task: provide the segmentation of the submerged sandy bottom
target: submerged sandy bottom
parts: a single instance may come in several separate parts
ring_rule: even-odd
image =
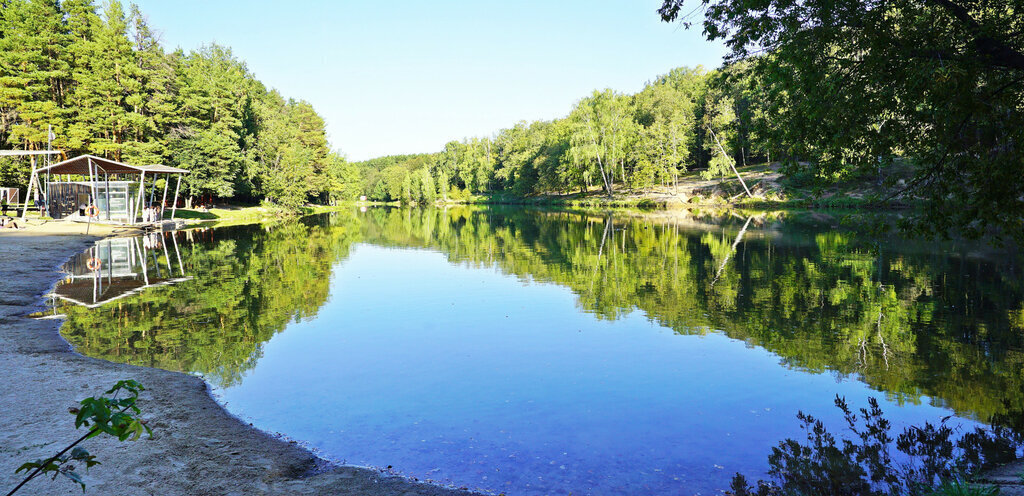
[[[67,409],[86,396],[100,395],[118,380],[132,378],[148,387],[138,402],[155,436],[126,444],[102,437],[89,440],[82,444],[102,463],[85,474],[88,494],[159,495],[345,494],[358,495],[440,495],[468,493],[419,483],[364,468],[330,466],[295,443],[280,439],[250,427],[224,411],[210,396],[203,380],[185,374],[121,364],[85,357],[73,352],[59,334],[59,320],[33,320],[24,316],[42,308],[42,297],[60,276],[56,268],[71,256],[85,249],[95,237],[65,236],[0,236],[0,412],[0,488],[6,493],[23,478],[13,471],[25,461],[48,457],[84,433],[76,430]],[[67,480],[36,478],[17,493],[29,495],[82,494],[80,487]]]

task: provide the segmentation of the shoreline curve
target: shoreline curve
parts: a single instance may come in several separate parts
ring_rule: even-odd
[[[44,309],[43,297],[60,278],[58,268],[71,257],[87,248],[97,236],[0,236],[0,373],[5,387],[0,388],[0,406],[6,414],[0,418],[0,488],[12,488],[23,478],[13,471],[24,462],[49,456],[80,435],[66,410],[85,397],[99,395],[118,380],[132,378],[146,386],[138,404],[153,430],[153,437],[123,443],[104,437],[91,438],[84,445],[101,463],[84,474],[87,494],[152,495],[319,495],[441,496],[479,494],[422,482],[368,468],[333,464],[296,443],[259,430],[225,410],[210,394],[210,386],[200,378],[183,373],[105,361],[76,353],[60,334],[61,320],[32,320],[26,315]],[[19,495],[82,494],[80,487],[68,481],[38,478],[19,490]]]

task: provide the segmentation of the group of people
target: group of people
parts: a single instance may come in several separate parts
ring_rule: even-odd
[[[162,216],[161,213],[160,208],[151,204],[144,208],[142,214],[143,222],[156,222],[160,221]]]

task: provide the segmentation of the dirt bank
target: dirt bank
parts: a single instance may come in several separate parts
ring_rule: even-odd
[[[134,378],[147,387],[139,403],[154,432],[154,438],[124,443],[102,437],[89,440],[83,445],[103,463],[86,474],[87,495],[228,495],[286,494],[305,495],[465,495],[470,493],[418,483],[363,468],[329,466],[300,447],[257,430],[228,414],[209,396],[207,385],[200,379],[180,373],[112,363],[75,354],[58,333],[60,321],[27,319],[26,314],[42,309],[42,297],[60,277],[56,268],[71,256],[85,249],[95,238],[66,236],[0,236],[0,412],[0,494],[6,493],[22,479],[13,472],[24,461],[47,457],[81,435],[67,410],[83,397],[98,395],[119,379]],[[80,488],[69,481],[39,478],[26,485],[18,495],[82,494]]]

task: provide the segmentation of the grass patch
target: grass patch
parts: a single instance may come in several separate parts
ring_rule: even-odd
[[[274,206],[247,206],[225,205],[226,206],[200,210],[196,209],[176,209],[175,218],[180,219],[212,223],[216,226],[242,225],[272,220],[297,214],[302,212],[294,212]],[[165,218],[169,220],[170,214],[165,212]]]

